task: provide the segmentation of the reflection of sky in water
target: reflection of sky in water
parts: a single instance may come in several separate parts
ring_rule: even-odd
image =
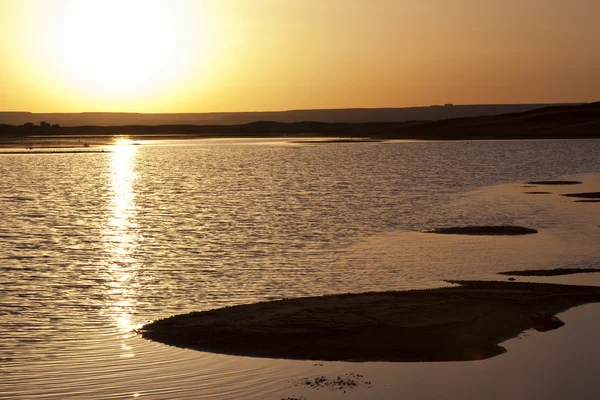
[[[402,283],[408,290],[423,282],[427,285],[433,276],[443,279],[498,279],[497,272],[523,269],[582,268],[596,266],[599,260],[598,247],[600,240],[600,214],[587,204],[576,203],[559,195],[564,193],[594,191],[600,186],[600,177],[596,175],[581,176],[585,182],[575,188],[564,186],[550,188],[553,192],[545,197],[525,194],[528,189],[514,183],[490,187],[474,191],[442,208],[442,213],[451,216],[451,222],[432,226],[489,225],[519,225],[539,229],[538,234],[517,236],[495,236],[441,235],[403,230],[382,233],[365,237],[348,247],[341,258],[341,263],[364,266],[364,272],[358,270],[356,275],[369,276],[375,269],[380,273],[371,279],[381,288],[391,276],[402,276],[406,280]]]
[[[136,232],[134,219],[136,211],[135,198],[133,183],[136,179],[135,168],[136,147],[122,139],[116,142],[111,158],[111,174],[112,214],[109,218],[104,231],[104,240],[108,256],[106,263],[109,284],[106,294],[107,299],[105,313],[115,319],[120,330],[125,333],[134,329],[132,321],[132,313],[136,306],[137,290],[135,279],[139,268],[139,263],[136,259],[136,252],[139,238]],[[122,350],[131,350],[123,342]]]

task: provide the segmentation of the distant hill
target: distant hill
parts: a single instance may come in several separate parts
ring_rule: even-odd
[[[22,125],[29,122],[38,124],[42,121],[63,126],[90,126],[159,125],[232,125],[245,124],[257,121],[267,121],[291,123],[301,121],[309,121],[335,123],[394,122],[401,122],[413,120],[427,120],[431,121],[455,118],[522,112],[544,107],[551,104],[499,104],[497,105],[454,105],[401,108],[328,109],[322,110],[296,110],[276,112],[199,113],[165,114],[117,113],[40,113],[18,112],[0,112],[0,124],[15,125]]]
[[[505,139],[600,138],[600,102],[586,104],[545,107],[523,112],[473,117],[454,118],[435,121],[376,122],[352,123],[332,123],[313,121],[287,123],[274,121],[258,121],[246,124],[228,125],[159,125],[89,126],[63,127],[47,124],[40,126],[30,124],[25,126],[0,125],[0,137],[7,139],[29,137],[33,136],[46,137],[58,136],[65,137],[82,135],[97,136],[129,135],[138,138],[176,135],[180,137],[280,137],[284,136],[365,137],[384,139],[464,140]]]
[[[521,139],[525,138],[536,139],[559,138],[600,138],[600,102],[571,106],[552,106],[519,113],[510,113],[501,115],[451,119],[431,122],[425,122],[409,128],[391,129],[387,131],[381,131],[377,135],[382,137],[386,136],[391,137],[408,134],[423,139]]]

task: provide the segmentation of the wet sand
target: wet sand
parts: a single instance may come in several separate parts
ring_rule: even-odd
[[[140,331],[142,337],[171,345],[212,352],[259,357],[338,361],[461,361],[485,359],[504,353],[505,349],[499,344],[529,329],[545,331],[557,328],[564,324],[553,315],[579,305],[600,301],[599,287],[484,281],[452,281],[460,286],[438,289],[338,295],[293,299],[245,305],[175,316],[145,325]]]

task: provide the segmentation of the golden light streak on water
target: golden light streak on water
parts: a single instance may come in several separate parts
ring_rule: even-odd
[[[139,243],[139,236],[136,232],[136,225],[135,218],[136,212],[135,195],[133,186],[136,179],[135,165],[136,155],[136,148],[128,139],[122,138],[116,141],[111,154],[111,177],[110,181],[112,198],[111,202],[112,212],[108,219],[103,236],[105,246],[109,257],[104,261],[109,284],[105,294],[106,301],[104,313],[113,318],[120,332],[127,333],[136,328],[132,321],[132,315],[136,307],[138,289],[136,279],[140,264],[136,257],[136,253]],[[122,357],[133,357],[132,348],[123,342],[121,348],[123,352]]]

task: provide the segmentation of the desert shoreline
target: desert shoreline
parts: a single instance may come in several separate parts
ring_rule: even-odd
[[[348,145],[379,145],[388,143],[439,142],[466,142],[521,141],[544,141],[567,140],[571,141],[586,140],[600,140],[600,138],[531,138],[527,137],[519,138],[471,138],[441,139],[419,138],[389,139],[374,137],[366,137],[308,136],[304,137],[280,135],[275,136],[263,135],[254,136],[222,135],[213,135],[201,136],[181,134],[161,135],[153,135],[125,133],[123,134],[97,135],[77,135],[34,137],[0,138],[0,155],[7,154],[17,154],[15,150],[20,150],[22,154],[34,154],[40,151],[51,149],[75,151],[83,153],[103,152],[108,153],[118,140],[126,139],[136,145],[145,145],[149,142],[154,144],[162,142],[173,141],[219,140],[268,140],[285,142],[291,145],[303,146],[335,144]]]

